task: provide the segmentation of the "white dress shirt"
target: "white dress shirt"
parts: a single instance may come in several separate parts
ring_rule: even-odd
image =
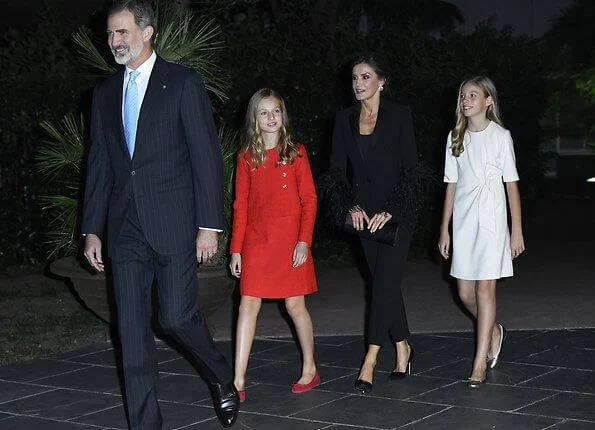
[[[140,73],[136,79],[135,84],[136,82],[138,93],[138,105],[139,113],[145,96],[151,74],[157,57],[155,51],[153,51],[150,57],[135,70]],[[130,77],[130,72],[136,71],[126,66],[126,70],[123,81],[122,114],[122,119],[124,123],[124,101],[126,88]]]

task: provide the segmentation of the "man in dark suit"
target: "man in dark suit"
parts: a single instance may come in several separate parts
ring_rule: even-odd
[[[112,264],[119,336],[121,340],[126,402],[130,429],[161,429],[162,420],[157,400],[155,383],[157,372],[154,356],[155,344],[150,326],[151,288],[154,277],[157,282],[160,325],[169,336],[188,351],[200,366],[202,375],[209,383],[217,416],[225,428],[233,425],[238,413],[239,401],[230,365],[216,347],[197,306],[196,264],[209,258],[217,251],[217,232],[223,228],[222,163],[209,101],[200,77],[195,71],[162,60],[153,50],[151,40],[154,33],[154,13],[149,3],[141,0],[116,0],[109,9],[107,24],[108,43],[117,63],[126,67],[96,87],[93,99],[91,126],[91,146],[89,154],[82,227],[85,238],[84,255],[96,270],[103,271],[102,242],[105,221],[107,216],[107,248]]]

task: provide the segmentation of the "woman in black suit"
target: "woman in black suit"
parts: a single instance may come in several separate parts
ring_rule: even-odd
[[[367,333],[368,348],[355,385],[356,390],[363,393],[371,392],[377,356],[388,334],[394,343],[396,350],[396,362],[390,379],[403,379],[410,373],[413,350],[408,342],[409,330],[400,285],[413,232],[419,197],[419,180],[417,173],[417,155],[411,113],[408,106],[394,103],[380,96],[387,82],[387,70],[374,55],[367,55],[354,61],[352,71],[352,87],[358,104],[336,114],[331,155],[331,168],[335,183],[341,183],[350,194],[348,206],[355,229],[360,230],[369,229],[371,233],[381,229],[391,220],[399,224],[397,244],[393,246],[360,237],[367,264],[372,276],[372,291]],[[331,199],[337,199],[336,188]]]

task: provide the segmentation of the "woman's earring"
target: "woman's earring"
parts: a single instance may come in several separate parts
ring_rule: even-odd
[[[378,91],[382,91],[384,89],[383,85],[380,85],[378,89],[380,90]]]

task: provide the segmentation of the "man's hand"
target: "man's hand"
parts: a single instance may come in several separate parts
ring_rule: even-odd
[[[87,260],[92,267],[99,272],[104,272],[104,264],[102,260],[102,246],[101,239],[97,235],[93,234],[87,234],[85,238],[84,253]]]
[[[196,240],[196,251],[197,261],[200,263],[206,262],[210,258],[217,252],[218,234],[216,231],[199,229]]]

